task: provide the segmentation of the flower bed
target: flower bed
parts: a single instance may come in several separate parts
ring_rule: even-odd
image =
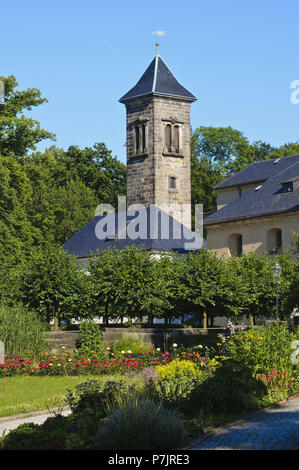
[[[17,357],[11,359],[5,358],[5,363],[0,365],[0,376],[25,375],[83,375],[90,374],[94,375],[101,374],[125,373],[129,371],[140,371],[147,367],[159,366],[168,364],[174,359],[180,358],[185,360],[204,365],[206,358],[197,352],[181,352],[177,351],[161,353],[158,347],[148,352],[142,352],[139,354],[129,354],[124,352],[122,356],[117,358],[111,353],[109,358],[105,359],[100,359],[95,355],[88,357],[80,357],[63,352],[57,355],[52,355],[45,353],[37,364],[30,360],[23,360]]]

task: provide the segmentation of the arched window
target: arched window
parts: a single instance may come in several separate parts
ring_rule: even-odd
[[[136,155],[140,155],[148,152],[147,143],[148,139],[147,130],[147,122],[143,123],[139,122],[139,123],[135,124],[133,129],[134,143],[134,154]]]
[[[139,130],[139,126],[135,126],[134,130],[135,138],[135,154],[139,153],[140,145],[140,139]]]
[[[179,153],[179,126],[175,125],[173,129],[173,143],[174,151],[177,153]]]
[[[180,135],[181,131],[179,125],[172,122],[173,123],[167,123],[164,128],[164,153],[167,154],[173,154],[171,155],[178,154],[179,156],[180,150]]]
[[[231,256],[240,256],[242,255],[243,247],[242,235],[240,234],[233,234],[229,236],[228,241],[228,245],[229,251]]]
[[[171,141],[171,125],[169,124],[165,126],[165,145],[168,152],[171,152],[172,148]]]
[[[267,231],[267,250],[268,250],[270,254],[276,254],[281,247],[282,247],[282,230],[278,228],[273,228]]]

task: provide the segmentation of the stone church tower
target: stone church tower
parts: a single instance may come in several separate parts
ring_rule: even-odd
[[[127,127],[127,206],[134,204],[141,204],[148,208],[151,204],[161,208],[187,227],[191,228],[191,190],[190,131],[190,104],[197,99],[179,83],[160,56],[157,43],[157,54],[136,85],[119,100],[126,105]],[[185,207],[182,205],[189,205],[189,209]]]

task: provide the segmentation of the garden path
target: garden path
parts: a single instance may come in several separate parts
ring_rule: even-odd
[[[5,431],[5,436],[10,431],[17,428],[20,425],[24,423],[29,423],[42,424],[49,417],[53,417],[55,413],[60,413],[65,416],[72,412],[65,406],[61,412],[61,408],[52,410],[32,412],[32,413],[8,417],[0,418],[0,440]]]
[[[285,401],[278,403],[259,411],[252,413],[244,419],[223,427],[216,429],[206,437],[195,440],[189,448],[196,450],[299,450],[299,393]]]

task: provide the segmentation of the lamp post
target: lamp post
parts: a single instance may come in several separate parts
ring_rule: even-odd
[[[281,266],[276,262],[274,266],[273,267],[273,274],[276,287],[276,318],[278,321],[279,316],[278,309],[278,289],[281,272]]]

